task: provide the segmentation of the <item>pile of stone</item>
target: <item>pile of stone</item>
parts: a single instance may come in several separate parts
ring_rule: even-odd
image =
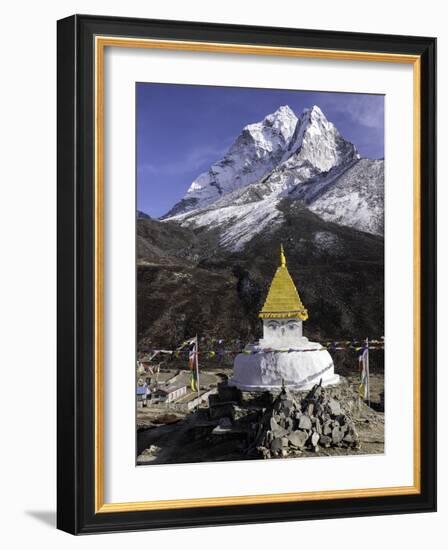
[[[318,452],[323,448],[337,447],[342,448],[359,448],[359,438],[353,422],[346,410],[342,409],[341,402],[321,385],[316,385],[306,394],[293,394],[286,389],[282,390],[271,407],[265,409],[254,446],[263,457],[268,458],[299,455],[306,451]]]
[[[149,447],[142,451],[142,452],[137,458],[138,463],[152,462],[157,456],[158,454],[161,450],[161,448],[155,445],[150,445]]]

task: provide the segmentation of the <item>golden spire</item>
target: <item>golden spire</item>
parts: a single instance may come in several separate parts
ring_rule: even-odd
[[[306,309],[303,305],[294,283],[288,271],[283,247],[281,244],[280,253],[280,265],[277,269],[271,284],[263,307],[259,315],[260,318],[300,318],[303,322],[309,317]]]
[[[286,267],[286,257],[285,257],[283,245],[281,244],[280,254],[281,266],[282,267]]]

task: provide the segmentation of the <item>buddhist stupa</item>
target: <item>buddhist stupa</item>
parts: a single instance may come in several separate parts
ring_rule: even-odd
[[[333,361],[329,353],[319,344],[308,340],[302,333],[302,323],[308,319],[308,311],[304,306],[287,267],[283,246],[280,247],[280,265],[277,269],[272,281],[263,307],[259,314],[263,322],[263,338],[256,343],[247,345],[243,353],[238,354],[235,359],[233,376],[229,379],[229,384],[246,391],[261,391],[279,389],[283,386],[298,390],[306,390],[322,380],[324,386],[338,384],[339,376],[335,374]]]

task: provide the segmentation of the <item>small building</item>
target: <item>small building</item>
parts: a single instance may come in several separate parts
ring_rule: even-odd
[[[168,371],[163,370],[157,372],[151,376],[151,382],[156,384],[162,386],[169,384],[174,384],[177,380],[178,375],[180,370],[176,370],[166,370]]]
[[[159,403],[171,403],[175,401],[183,396],[187,393],[187,387],[184,382],[183,383],[175,384],[162,386],[157,388],[153,393],[152,402]]]
[[[191,411],[199,406],[208,406],[209,402],[209,396],[216,391],[213,388],[208,390],[202,390],[199,394],[190,392],[185,395],[179,399],[175,404],[175,408],[179,410],[187,411]]]
[[[147,407],[147,400],[150,393],[149,386],[145,383],[137,385],[136,395],[137,399],[137,408]]]

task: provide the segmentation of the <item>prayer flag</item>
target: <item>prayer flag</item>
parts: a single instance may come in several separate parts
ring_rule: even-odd
[[[198,387],[198,352],[197,337],[190,341],[189,348],[189,368],[191,371],[190,386],[193,392],[197,392],[199,388]]]
[[[364,346],[363,350],[358,357],[358,362],[360,373],[360,377],[359,394],[363,399],[367,399],[368,395],[369,376],[368,361],[368,348]]]

